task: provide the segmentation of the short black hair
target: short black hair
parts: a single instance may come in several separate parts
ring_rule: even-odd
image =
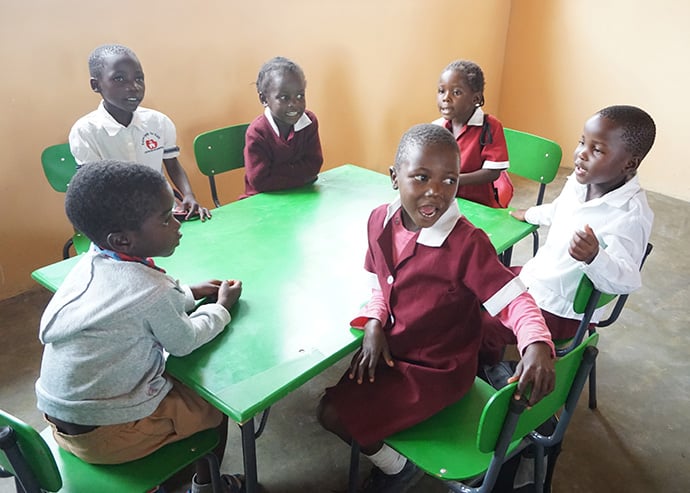
[[[465,78],[472,91],[481,93],[481,100],[479,104],[481,107],[485,103],[483,94],[485,86],[485,80],[483,72],[479,65],[472,61],[466,60],[455,60],[447,65],[444,69],[442,73],[448,71],[455,71],[461,73]]]
[[[299,65],[287,58],[281,56],[277,56],[269,60],[263,64],[258,74],[256,84],[257,92],[261,95],[266,93],[270,84],[271,78],[274,73],[282,73],[291,72],[297,74],[304,80],[305,80],[304,72]]]
[[[444,146],[453,151],[459,156],[459,149],[456,141],[453,135],[449,130],[442,126],[434,124],[419,124],[410,128],[403,134],[398,147],[395,159],[395,166],[398,170],[402,164],[408,162],[411,154],[413,150],[426,146]]]
[[[622,138],[629,152],[642,160],[647,154],[651,148],[655,140],[656,128],[654,121],[650,115],[643,110],[637,107],[628,105],[615,105],[601,109],[597,114],[612,121],[617,125],[622,128],[623,132]]]
[[[109,234],[114,232],[139,230],[144,222],[159,207],[160,193],[168,185],[164,176],[158,171],[143,165],[112,160],[106,160],[85,164],[78,170],[70,182],[66,193],[65,204],[66,213],[72,225],[99,246],[105,245]]]
[[[105,59],[110,56],[115,55],[127,55],[138,61],[136,54],[129,48],[125,46],[117,44],[104,44],[94,49],[89,56],[88,63],[90,76],[97,79],[101,77],[103,69],[105,65]]]

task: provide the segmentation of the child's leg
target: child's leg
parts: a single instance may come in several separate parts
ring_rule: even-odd
[[[384,474],[391,475],[399,473],[404,467],[406,462],[406,458],[392,449],[381,441],[370,444],[360,444],[360,451],[369,458]],[[335,434],[348,444],[352,445],[352,438],[341,421],[334,407],[329,403],[328,396],[324,396],[320,401],[317,412],[317,416],[320,423],[325,429]]]

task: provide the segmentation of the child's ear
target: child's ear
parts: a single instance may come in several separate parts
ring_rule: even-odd
[[[267,106],[267,102],[265,97],[263,93],[261,92],[258,93],[258,94],[260,102],[263,106]]]
[[[397,171],[394,165],[389,167],[389,172],[392,184],[392,188],[395,190],[399,189],[398,188],[398,184]]]
[[[125,232],[117,232],[109,233],[106,239],[106,244],[109,249],[117,252],[128,253],[133,249],[133,243],[129,235]]]
[[[99,83],[97,78],[91,77],[90,80],[90,85],[93,91],[97,93],[100,93]]]
[[[640,157],[636,156],[632,156],[630,160],[626,163],[626,165],[624,169],[626,173],[627,174],[631,176],[635,174],[640,165],[642,160]]]

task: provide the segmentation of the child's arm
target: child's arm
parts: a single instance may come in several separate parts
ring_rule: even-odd
[[[460,186],[481,184],[488,183],[493,183],[499,176],[501,170],[495,169],[485,169],[483,168],[472,172],[462,173],[461,172],[458,178],[458,185]]]
[[[514,375],[510,381],[515,381],[519,379],[518,390],[518,395],[526,391],[531,384],[532,389],[529,400],[529,404],[534,404],[552,391],[555,383],[555,373],[554,364],[555,350],[549,330],[546,325],[540,310],[531,296],[527,293],[523,292],[509,303],[497,316],[501,322],[516,334],[518,349],[522,356]]]
[[[370,383],[375,381],[375,370],[379,359],[382,355],[387,365],[392,367],[394,364],[381,323],[388,319],[388,312],[382,292],[380,288],[373,288],[371,300],[360,310],[359,315],[350,323],[353,328],[360,328],[364,330],[364,336],[361,348],[351,360],[349,379],[357,378],[357,383],[362,384],[364,372],[367,371]]]
[[[211,215],[207,208],[202,207],[197,201],[193,192],[186,173],[176,157],[163,160],[167,173],[173,183],[183,196],[182,205],[184,209],[188,211],[186,218],[187,220],[193,215],[198,212],[202,221],[210,219]]]
[[[572,258],[582,263],[582,270],[589,278],[597,289],[607,293],[618,294],[629,294],[642,286],[640,264],[643,258],[648,238],[643,222],[639,220],[639,224],[627,225],[625,233],[620,232],[615,225],[602,226],[598,234],[587,224],[583,231],[576,231],[573,235],[568,250]]]
[[[375,370],[379,360],[382,356],[387,365],[391,367],[395,365],[380,321],[372,318],[368,320],[364,327],[364,335],[362,346],[353,358],[350,366],[349,379],[356,379],[359,385],[363,382],[364,373],[367,372],[368,376],[368,381],[372,384],[375,380]]]

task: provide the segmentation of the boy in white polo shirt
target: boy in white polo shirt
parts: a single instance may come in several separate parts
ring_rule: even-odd
[[[138,59],[132,50],[122,45],[110,44],[97,47],[89,57],[90,84],[93,91],[100,94],[103,99],[96,110],[80,118],[71,129],[69,136],[70,149],[79,166],[86,163],[109,159],[140,163],[162,172],[163,163],[169,177],[181,195],[180,208],[186,211],[186,219],[198,214],[202,221],[211,217],[209,211],[197,202],[186,174],[178,159],[179,149],[176,143],[176,129],[170,118],[155,110],[139,107],[145,93],[144,72]]]

